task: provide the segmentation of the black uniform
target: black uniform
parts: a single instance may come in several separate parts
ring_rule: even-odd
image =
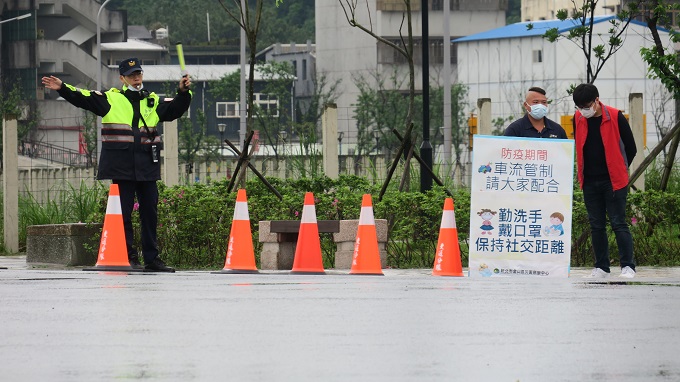
[[[515,121],[508,126],[504,132],[504,136],[509,136],[531,138],[549,138],[566,139],[568,138],[564,129],[557,123],[545,117],[543,117],[545,128],[539,133],[532,125],[528,115],[526,112],[523,117]]]
[[[160,163],[152,159],[152,145],[159,151],[162,147],[162,143],[156,130],[155,121],[171,121],[178,118],[188,110],[192,96],[190,91],[179,92],[173,100],[160,100],[157,95],[143,91],[112,89],[104,93],[77,89],[67,84],[63,84],[58,92],[63,98],[75,106],[88,110],[103,118],[102,139],[102,146],[97,179],[111,179],[114,184],[118,184],[129,260],[138,262],[137,250],[133,248],[133,230],[131,218],[134,207],[135,195],[139,204],[141,227],[142,251],[145,263],[150,264],[158,257],[157,238],[157,215],[158,193],[156,181],[160,179]],[[149,126],[146,121],[154,125]]]

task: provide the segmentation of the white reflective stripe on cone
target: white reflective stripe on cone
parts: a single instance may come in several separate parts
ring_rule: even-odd
[[[372,207],[362,207],[361,210],[360,214],[359,225],[375,225],[375,224]]]
[[[315,206],[313,205],[304,205],[303,208],[301,223],[317,223],[317,221],[315,211]]]
[[[442,215],[442,219],[440,228],[456,228],[455,216],[455,212],[451,210],[444,210]]]
[[[120,198],[119,196],[109,196],[108,199],[107,205],[106,214],[117,215],[122,215],[122,212]]]
[[[249,220],[249,215],[248,211],[247,202],[236,202],[234,211],[234,215],[233,220]]]

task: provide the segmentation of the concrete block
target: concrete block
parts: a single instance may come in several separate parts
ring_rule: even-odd
[[[271,221],[259,221],[258,225],[259,229],[258,234],[259,242],[266,243],[274,243],[278,242],[277,238],[277,234],[271,232]]]
[[[260,265],[262,270],[292,270],[294,261],[295,251],[295,243],[277,243],[263,242],[262,249],[260,256]]]
[[[336,242],[337,248],[335,255],[335,269],[351,269],[352,259],[358,226],[358,220],[342,220],[340,223],[340,232],[333,234],[334,241]],[[378,246],[382,268],[386,268],[387,256],[386,246],[388,235],[388,228],[386,219],[375,219],[376,231],[378,242]]]
[[[73,266],[91,266],[96,264],[98,248],[102,224],[73,223],[69,224],[36,225],[27,227],[27,240],[26,259],[27,263],[43,263]],[[91,249],[86,249],[87,244]]]

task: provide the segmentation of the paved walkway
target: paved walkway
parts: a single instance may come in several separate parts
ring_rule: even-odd
[[[330,275],[291,275],[284,271],[245,275],[214,274],[208,271],[181,271],[174,274],[95,272],[27,265],[24,257],[0,257],[0,291],[0,381],[108,381],[127,380],[196,382],[226,380],[234,381],[359,382],[463,381],[554,382],[589,381],[643,382],[680,381],[680,268],[642,267],[635,280],[612,278],[605,282],[582,279],[590,269],[574,269],[569,279],[504,278],[484,279],[433,277],[429,269],[385,270],[385,277],[346,275],[347,271],[329,271]]]
[[[619,269],[613,266],[611,270],[611,275],[608,281],[627,281],[642,280],[647,281],[680,283],[680,267],[637,267],[636,278],[632,280],[628,279],[622,279],[618,277]],[[51,264],[26,264],[26,256],[0,256],[0,268],[14,269],[35,270],[79,270],[83,267],[68,267]],[[426,275],[430,274],[431,269],[385,269],[384,272],[386,276]],[[575,280],[582,279],[590,274],[592,268],[586,268],[580,267],[571,269],[570,278]],[[326,270],[330,274],[347,274],[348,270]],[[264,274],[287,274],[289,271],[260,271]],[[203,272],[211,272],[216,270],[207,270]],[[468,270],[464,268],[464,273],[467,274]],[[201,272],[199,271],[186,271],[189,272]]]

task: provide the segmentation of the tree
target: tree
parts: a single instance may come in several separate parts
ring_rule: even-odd
[[[672,42],[676,43],[680,41],[680,37],[669,20],[668,11],[680,9],[680,4],[675,3],[671,4],[661,0],[639,0],[643,14],[653,38],[653,46],[648,48],[643,46],[640,50],[643,58],[650,66],[650,77],[660,79],[663,85],[673,94],[676,99],[680,98],[680,78],[677,73],[680,73],[680,65],[678,53],[674,51],[672,47],[666,47],[661,40],[658,29],[659,25],[670,30],[669,34]]]
[[[634,4],[627,10],[623,10],[613,19],[609,20],[610,27],[606,39],[600,35],[596,35],[601,41],[594,41],[594,24],[595,10],[599,0],[584,0],[581,5],[577,5],[577,0],[572,0],[573,8],[569,17],[570,11],[566,9],[558,10],[556,17],[561,21],[572,20],[575,27],[569,30],[567,36],[562,36],[557,28],[549,28],[542,37],[551,42],[555,42],[561,38],[565,38],[577,45],[581,50],[586,60],[586,83],[593,83],[606,63],[621,47],[623,43],[622,37],[636,12],[637,8]],[[528,23],[527,30],[533,29],[533,23]]]
[[[220,154],[218,152],[220,146],[217,138],[207,135],[207,119],[202,109],[196,109],[196,121],[194,124],[186,115],[181,117],[179,121],[179,134],[178,138],[179,154],[179,158],[181,162],[186,164],[186,182],[191,183],[190,174],[193,173],[193,164],[207,162],[218,159]]]
[[[261,19],[264,0],[254,0],[254,12],[251,8],[251,2],[246,0],[233,0],[230,7],[226,6],[223,0],[219,0],[222,7],[232,20],[238,24],[245,34],[249,49],[249,74],[247,78],[247,108],[246,127],[248,132],[253,131],[254,105],[254,76],[256,62],[255,58],[257,51],[257,42]],[[247,151],[246,147],[243,152]]]
[[[468,88],[461,84],[455,83],[451,85],[451,119],[452,145],[456,160],[455,166],[462,171],[464,167],[460,161],[462,153],[462,147],[468,142],[469,136],[469,128],[467,122],[467,116],[465,111],[467,106],[467,102],[466,104]],[[443,96],[443,87],[431,88],[430,102],[430,107],[431,125],[438,126],[444,126],[443,119],[443,107],[444,103]],[[434,136],[433,143],[443,142],[443,136],[438,129]]]
[[[151,3],[135,0],[115,0],[108,4],[107,9],[117,9],[126,10],[129,25],[143,25],[152,30],[162,27],[167,27],[170,34],[170,41],[181,41],[186,45],[222,45],[239,46],[239,27],[223,10],[219,3],[214,0],[194,0],[188,1],[166,0],[156,0]],[[268,21],[261,25],[258,37],[258,46],[268,46],[277,42],[288,41],[304,42],[308,40],[314,40],[314,0],[297,0],[283,3],[276,7],[264,7],[262,11],[262,19]],[[208,43],[208,18],[205,14],[209,14],[209,20],[211,41]]]
[[[387,77],[377,71],[371,73],[369,77],[362,75],[356,76],[353,81],[359,90],[359,94],[354,116],[357,122],[357,147],[355,152],[358,160],[373,149],[374,134],[378,134],[382,147],[389,153],[402,144],[392,133],[392,128],[404,134],[406,127],[403,122],[407,117],[409,100],[401,91],[394,90],[402,87],[404,79],[399,78],[396,69]],[[414,99],[414,105],[418,100],[417,95]]]
[[[507,25],[516,23],[521,21],[521,0],[509,0],[508,2],[506,18],[506,23]]]
[[[404,141],[400,147],[389,170],[379,196],[380,200],[385,192],[398,163],[399,159],[404,151],[407,150],[405,169],[399,189],[403,190],[408,173],[410,159],[413,153],[415,139],[412,135],[415,105],[415,72],[413,54],[413,37],[412,14],[411,0],[403,0],[404,10],[402,14],[402,21],[399,29],[400,43],[396,43],[382,37],[373,30],[372,19],[369,10],[368,13],[369,25],[365,25],[360,22],[357,17],[359,9],[363,9],[363,5],[355,0],[338,0],[339,3],[350,26],[357,28],[382,43],[393,48],[404,57],[408,65],[409,70],[408,87],[408,102],[407,113],[404,122],[405,127]],[[406,23],[407,34],[404,38],[403,31],[404,23]]]
[[[391,132],[395,128],[400,134],[404,133],[405,127],[402,123],[406,117],[408,105],[408,100],[404,93],[393,89],[399,89],[404,81],[398,77],[396,70],[387,79],[379,72],[372,73],[369,78],[360,75],[355,78],[355,83],[360,92],[357,101],[357,107],[355,113],[358,129],[357,156],[363,156],[374,148],[374,137],[372,133],[377,133],[382,146],[389,154],[402,143]],[[468,137],[467,120],[465,112],[467,88],[460,84],[452,84],[451,89],[452,146],[458,159],[462,153],[462,146]],[[430,87],[430,126],[443,126],[443,87]],[[422,115],[419,111],[422,107],[423,97],[418,95],[413,98],[416,112],[414,116],[414,137],[420,138]],[[433,137],[433,144],[442,143],[443,139],[441,132],[436,131]]]
[[[254,121],[254,128],[260,131],[260,140],[272,147],[277,158],[279,149],[280,137],[280,132],[290,125],[291,120],[289,111],[290,106],[288,101],[287,107],[282,107],[282,103],[289,98],[291,83],[294,79],[292,72],[292,66],[288,63],[269,62],[265,64],[257,64],[257,70],[263,80],[263,85],[259,93],[265,97],[277,100],[277,107],[264,109],[255,103],[251,109]],[[214,98],[229,101],[238,101],[240,91],[240,69],[224,76],[212,86],[210,92]]]
[[[673,44],[680,42],[680,37],[669,19],[670,11],[680,9],[680,5],[662,0],[639,0],[633,5],[639,7],[653,38],[653,46],[648,48],[644,47],[640,49],[643,58],[649,65],[650,77],[659,79],[676,100],[680,99],[680,66],[678,53],[671,47],[666,47],[662,41],[658,31],[659,25],[669,29],[669,35]],[[664,170],[659,187],[662,191],[666,190],[675,159],[676,152],[680,143],[680,122],[677,122],[660,141],[631,176],[630,185],[636,180],[665,148],[668,143],[672,143],[665,158]]]
[[[268,62],[256,66],[258,72],[262,78],[262,84],[259,90],[261,95],[269,99],[279,101],[276,108],[264,108],[257,104],[253,107],[255,126],[260,132],[260,139],[272,147],[277,158],[280,144],[280,132],[289,129],[299,138],[304,153],[308,155],[312,144],[318,142],[318,136],[317,132],[324,105],[335,101],[339,82],[329,83],[325,74],[314,78],[314,92],[303,106],[298,100],[293,111],[289,101],[294,79],[292,66],[287,62]],[[240,71],[236,71],[223,77],[213,85],[210,91],[214,98],[232,101],[238,100]],[[296,117],[292,118],[293,112]]]
[[[313,93],[309,99],[302,102],[297,101],[295,107],[297,118],[293,127],[295,131],[301,138],[306,153],[309,153],[309,145],[318,141],[317,133],[324,110],[325,106],[330,103],[335,103],[338,95],[338,90],[341,80],[339,79],[333,82],[329,82],[328,77],[324,74],[319,75],[315,73],[313,78],[314,88]]]

